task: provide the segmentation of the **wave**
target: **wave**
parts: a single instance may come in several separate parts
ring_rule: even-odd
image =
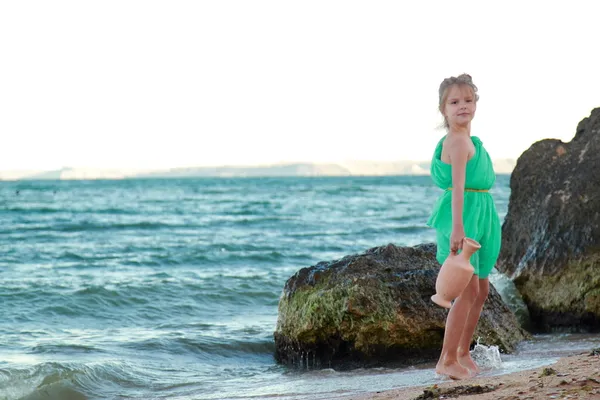
[[[230,263],[240,265],[272,264],[284,261],[289,255],[278,251],[258,252],[248,253],[244,251],[237,250],[232,247],[224,247],[212,246],[211,250],[203,249],[192,249],[188,252],[182,251],[164,254],[156,254],[140,260],[123,260],[121,264],[131,266],[195,266],[202,265],[211,266],[217,264]]]
[[[371,227],[363,229],[357,233],[360,235],[372,234],[393,233],[409,234],[422,232],[425,230],[429,230],[430,228],[424,225],[412,225],[408,226],[399,226],[389,227],[373,228]]]
[[[227,271],[216,269],[212,271],[184,272],[185,276],[177,277],[165,273],[159,274],[142,274],[138,277],[123,277],[122,282],[114,283],[90,285],[83,287],[61,286],[59,282],[48,282],[45,286],[35,282],[22,282],[15,286],[0,288],[0,293],[5,311],[3,317],[7,322],[20,323],[36,321],[62,325],[60,321],[66,319],[90,327],[100,327],[108,321],[114,321],[118,326],[160,323],[173,319],[181,322],[191,318],[205,318],[211,316],[218,310],[228,310],[246,308],[250,311],[259,309],[263,307],[276,308],[285,276],[278,273],[276,277],[262,275],[248,271],[235,270]],[[69,275],[64,277],[68,283],[73,278]]]
[[[87,400],[88,398],[77,384],[77,375],[86,372],[76,370],[63,366],[58,363],[43,363],[30,368],[8,369],[0,369],[0,399],[5,400],[43,400]]]
[[[249,356],[270,357],[274,354],[275,346],[273,339],[255,339],[251,340],[233,339],[226,340],[222,338],[209,336],[200,336],[196,337],[186,337],[168,338],[160,337],[152,338],[141,341],[124,343],[123,347],[138,351],[158,352],[164,352],[168,354],[193,355],[202,359],[211,360],[215,357],[247,359]]]
[[[90,353],[101,353],[105,351],[93,345],[72,344],[50,343],[36,345],[31,348],[31,353],[36,354],[67,354]]]
[[[18,206],[16,207],[10,207],[3,210],[2,213],[10,213],[21,214],[25,213],[29,215],[34,214],[66,214],[71,217],[75,215],[79,216],[84,215],[141,215],[140,211],[124,208],[117,208],[95,209],[90,208],[78,209],[74,209],[62,206],[60,207],[52,207],[34,206],[28,207]]]
[[[119,362],[104,361],[87,364],[81,364],[50,362],[42,363],[26,368],[0,369],[0,400],[70,400],[111,399],[120,398],[125,389],[130,393],[138,393],[134,398],[148,398],[148,388],[153,385],[146,372],[138,369],[127,363]]]
[[[35,213],[46,214],[65,213],[69,211],[61,207],[57,208],[47,207],[10,207],[3,210],[3,213],[14,213],[18,214],[25,213]]]
[[[337,188],[325,189],[320,193],[327,195],[346,195],[356,193],[358,194],[371,192],[374,189],[362,187],[339,187]]]
[[[75,223],[59,224],[31,226],[31,227],[26,226],[20,227],[20,231],[44,231],[67,232],[82,232],[95,231],[118,230],[154,230],[163,229],[186,228],[193,227],[189,225],[172,224],[157,222],[140,221],[142,222],[130,223],[103,223],[87,222]],[[4,231],[1,233],[11,233],[11,231]]]
[[[243,218],[235,220],[233,225],[236,226],[238,225],[243,226],[249,226],[267,224],[275,223],[283,221],[291,220],[295,219],[288,216],[258,216],[255,218]]]

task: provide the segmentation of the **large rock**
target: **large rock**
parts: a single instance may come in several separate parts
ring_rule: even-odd
[[[590,116],[579,123],[575,136],[571,142],[565,143],[559,140],[543,140],[534,144],[521,155],[511,176],[511,192],[508,211],[502,230],[502,247],[497,268],[512,279],[528,307],[535,328],[545,332],[557,328],[596,330],[600,327],[600,107],[593,110]]]
[[[276,358],[281,363],[318,367],[371,366],[391,362],[399,365],[415,363],[437,359],[441,349],[447,310],[434,304],[429,298],[435,293],[435,282],[440,266],[435,257],[435,245],[430,244],[413,247],[400,247],[390,244],[370,249],[362,254],[349,256],[337,261],[320,263],[309,268],[303,268],[287,281],[279,303],[279,315],[275,334]],[[519,325],[514,315],[504,303],[496,290],[492,287],[475,336],[483,344],[498,345],[503,352],[512,352],[516,344],[529,336]]]

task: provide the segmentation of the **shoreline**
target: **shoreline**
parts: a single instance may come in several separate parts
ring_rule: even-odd
[[[346,400],[419,400],[459,398],[468,398],[480,400],[529,400],[554,398],[559,399],[600,399],[600,347],[586,352],[568,356],[560,357],[557,362],[547,366],[524,370],[501,375],[485,376],[479,376],[459,381],[444,380],[434,385],[414,386],[342,397]]]

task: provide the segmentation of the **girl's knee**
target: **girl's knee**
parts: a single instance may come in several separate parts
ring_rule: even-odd
[[[489,294],[489,279],[485,278],[487,279],[480,279],[479,281],[478,288],[477,301],[483,304],[487,298]]]
[[[477,282],[478,278],[474,276],[462,293],[461,296],[462,297],[472,303],[474,303],[478,297],[480,292],[479,285]]]

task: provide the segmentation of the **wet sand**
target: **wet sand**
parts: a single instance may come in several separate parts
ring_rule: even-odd
[[[521,371],[503,375],[475,377],[459,381],[444,381],[439,384],[419,387],[411,387],[373,393],[349,396],[344,400],[422,400],[460,398],[482,400],[586,399],[600,399],[600,349],[595,349],[581,354],[560,358],[556,363],[545,367]]]

